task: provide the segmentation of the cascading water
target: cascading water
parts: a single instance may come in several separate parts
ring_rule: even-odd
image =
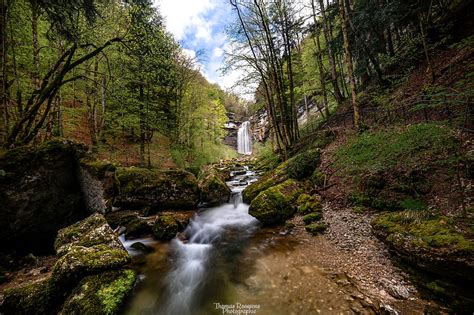
[[[237,140],[237,150],[239,154],[250,155],[252,152],[252,142],[250,132],[250,122],[248,121],[244,121],[246,122],[243,122],[238,131]]]
[[[206,209],[196,214],[180,237],[173,239],[170,244],[171,269],[163,280],[159,300],[150,301],[134,307],[130,314],[155,314],[178,315],[209,313],[205,310],[215,301],[209,299],[221,294],[224,278],[219,275],[229,273],[229,269],[235,268],[231,262],[236,262],[242,249],[256,230],[258,221],[248,214],[249,205],[242,203],[242,190],[257,178],[256,173],[245,168],[231,174],[231,180],[227,182],[232,192],[229,202],[219,206]]]

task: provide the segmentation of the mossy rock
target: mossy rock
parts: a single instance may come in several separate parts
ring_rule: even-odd
[[[305,224],[309,224],[322,219],[322,213],[320,212],[314,212],[309,214],[308,214],[303,217],[303,221]]]
[[[76,246],[89,247],[102,244],[112,249],[123,250],[123,246],[107,222],[103,215],[96,213],[87,218],[72,225],[58,231],[58,235],[55,241],[55,249],[58,255],[61,256],[67,253],[70,248]]]
[[[300,214],[307,214],[313,212],[321,212],[322,210],[322,206],[320,202],[314,197],[305,193],[303,193],[298,197],[297,204],[298,208],[297,212]]]
[[[0,305],[0,314],[22,314],[26,315],[33,314],[51,314],[56,312],[59,297],[56,294],[54,285],[50,282],[50,278],[47,278],[15,288],[7,289],[3,292],[3,304]]]
[[[312,175],[314,171],[320,162],[320,149],[311,149],[296,155],[285,162],[284,170],[288,177],[293,179],[300,180],[308,177]]]
[[[322,222],[316,222],[318,223],[313,223],[306,226],[305,225],[305,230],[310,233],[314,235],[316,235],[324,232],[327,228],[326,224]]]
[[[294,204],[302,191],[301,185],[294,180],[290,179],[282,183],[267,189],[268,190],[263,191],[254,199],[252,201],[249,208],[249,214],[255,217],[264,225],[272,225],[282,223],[293,215],[296,210]]]
[[[76,246],[70,247],[66,253],[57,261],[53,269],[53,281],[57,283],[71,283],[91,274],[107,270],[119,268],[130,262],[130,257],[126,251],[122,249],[111,248],[106,245],[101,244],[90,247]]]
[[[316,187],[323,187],[325,182],[325,174],[318,169],[315,169],[309,179]]]
[[[243,201],[250,204],[254,198],[258,196],[258,194],[267,189],[271,187],[279,184],[283,182],[288,178],[284,173],[278,174],[273,171],[268,173],[263,176],[257,181],[251,184],[244,189],[242,193]]]
[[[230,188],[226,185],[225,181],[225,176],[219,171],[215,165],[210,166],[206,167],[200,172],[198,180],[198,184],[200,191],[200,195],[201,201],[210,204],[216,204],[223,203],[228,201],[231,193]]]
[[[251,203],[253,199],[257,197],[259,193],[274,186],[284,182],[288,179],[293,179],[300,180],[309,177],[320,163],[320,149],[311,149],[294,156],[281,164],[275,169],[269,172],[268,172],[257,181],[246,187],[242,193],[244,202]]]
[[[160,215],[155,222],[153,226],[153,233],[156,239],[163,240],[169,240],[175,237],[182,227],[182,225],[171,215]]]
[[[110,271],[96,275],[89,276],[83,279],[69,297],[64,304],[61,313],[64,314],[102,314],[110,315],[120,313],[120,309],[133,287],[136,279],[136,273],[132,270],[124,270]]]
[[[455,226],[452,218],[432,214],[427,211],[413,210],[405,210],[400,212],[384,213],[373,220],[372,225],[375,235],[383,241],[402,259],[418,268],[444,276],[448,276],[463,281],[467,279],[474,280],[474,243],[471,238],[460,232]]]
[[[108,161],[102,160],[96,160],[89,158],[84,158],[80,160],[80,165],[97,178],[102,179],[110,175],[114,174],[118,167],[118,165],[114,163]]]
[[[54,240],[59,229],[63,228],[87,216],[80,180],[78,174],[78,160],[87,152],[85,147],[70,141],[54,140],[36,147],[26,146],[8,150],[0,156],[0,167],[4,175],[0,177],[0,237],[3,241],[2,252],[15,252],[19,254],[26,254],[30,253],[39,254],[52,253],[54,246]]]
[[[193,174],[183,170],[160,170],[132,167],[128,168],[118,168],[115,174],[118,191],[118,195],[115,199],[115,205],[119,206],[135,208],[141,208],[148,206],[157,209],[184,209],[196,207],[199,201],[199,190],[197,180]]]

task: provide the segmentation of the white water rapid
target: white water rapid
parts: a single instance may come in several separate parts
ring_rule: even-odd
[[[244,121],[238,130],[237,141],[237,150],[239,154],[250,155],[252,152],[252,141],[250,131],[250,122],[248,121]]]
[[[204,300],[213,286],[209,280],[218,275],[224,269],[228,268],[228,260],[233,261],[243,244],[255,231],[258,221],[248,214],[248,205],[243,203],[241,193],[246,186],[256,179],[255,173],[246,168],[237,172],[227,184],[231,188],[232,194],[229,202],[219,206],[206,209],[195,215],[184,232],[185,237],[184,241],[178,238],[173,239],[171,243],[172,263],[173,267],[165,279],[165,289],[157,314],[177,315],[196,314],[198,309],[203,306]]]

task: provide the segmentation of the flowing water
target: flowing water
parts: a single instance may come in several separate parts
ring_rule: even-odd
[[[252,152],[252,142],[250,130],[250,122],[248,121],[244,121],[238,130],[237,141],[237,151],[239,154],[250,155]]]
[[[250,238],[258,227],[258,221],[248,214],[248,205],[242,202],[242,191],[246,186],[257,178],[254,172],[244,168],[231,175],[231,179],[227,184],[231,189],[232,193],[229,202],[219,206],[205,209],[197,213],[191,220],[188,226],[183,233],[184,237],[174,238],[165,249],[167,258],[160,258],[152,263],[152,268],[144,273],[147,278],[138,290],[129,310],[129,314],[165,314],[170,315],[201,314],[207,314],[214,310],[219,313],[214,304],[218,301],[222,303],[227,301],[228,282],[241,266],[236,265]],[[160,255],[155,253],[155,257]],[[162,248],[167,246],[163,244]]]

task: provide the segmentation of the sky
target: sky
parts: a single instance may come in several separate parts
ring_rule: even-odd
[[[231,89],[237,80],[241,77],[242,73],[234,72],[221,76],[221,69],[224,64],[224,51],[228,42],[226,36],[225,31],[226,25],[232,21],[233,15],[230,5],[227,0],[154,0],[154,5],[159,8],[160,12],[165,19],[165,24],[168,31],[173,34],[175,38],[181,45],[186,53],[194,57],[199,52],[203,52],[198,61],[201,65],[201,71],[210,83],[217,83],[223,88],[227,90]],[[239,92],[237,87],[234,91]]]

